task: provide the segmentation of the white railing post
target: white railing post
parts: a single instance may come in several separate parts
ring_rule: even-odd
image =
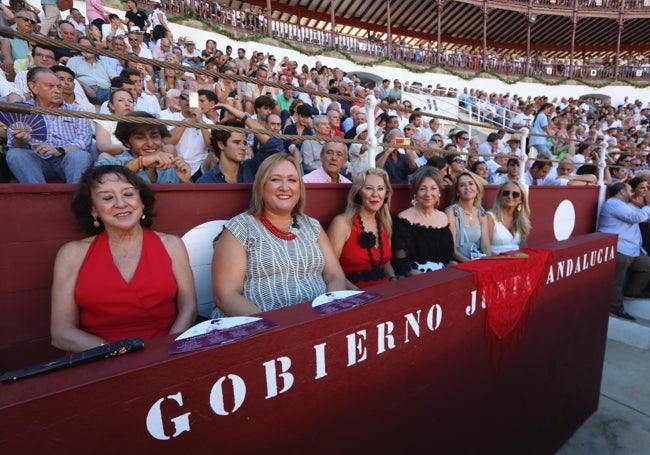
[[[375,166],[375,160],[378,142],[375,133],[375,114],[378,101],[376,97],[371,94],[366,97],[366,113],[367,117],[368,133],[367,139],[369,143],[367,155],[368,163],[369,167],[374,168]]]

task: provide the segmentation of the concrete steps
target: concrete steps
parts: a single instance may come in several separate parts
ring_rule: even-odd
[[[610,316],[608,330],[608,338],[617,341],[645,350],[650,350],[650,299],[625,299],[625,310],[638,319],[634,322]]]

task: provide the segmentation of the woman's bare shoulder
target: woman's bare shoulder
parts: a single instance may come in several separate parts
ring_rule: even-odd
[[[57,262],[63,262],[68,265],[72,265],[76,263],[81,264],[89,248],[96,236],[92,236],[86,238],[69,242],[61,246],[57,254]]]

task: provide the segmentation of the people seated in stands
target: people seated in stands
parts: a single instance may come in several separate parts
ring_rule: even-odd
[[[180,157],[163,151],[163,139],[171,135],[165,126],[122,122],[118,122],[114,134],[127,149],[122,154],[111,157],[106,157],[97,161],[96,166],[109,165],[121,165],[126,167],[148,183],[188,183],[192,180],[190,166]],[[146,118],[155,118],[149,113],[137,111],[126,114],[131,117]]]
[[[22,95],[15,85],[7,80],[4,72],[0,70],[0,99],[7,102],[19,102],[23,101]]]
[[[452,204],[445,209],[448,218],[449,226],[454,242],[454,249],[453,258],[458,262],[464,262],[482,257],[490,254],[490,242],[488,234],[486,211],[481,205],[484,192],[482,184],[474,173],[466,171],[460,174],[455,181],[453,188],[453,196]]]
[[[136,0],[127,0],[127,10],[125,13],[125,18],[123,21],[124,25],[128,25],[129,22],[138,27],[142,30],[146,32],[151,24],[147,16],[146,12],[141,9],[137,8],[137,4]],[[152,2],[153,3],[157,4],[158,3]]]
[[[58,21],[58,32],[60,40],[65,43],[77,43],[77,34],[76,30],[72,24],[66,21]],[[57,61],[61,64],[66,65],[69,59],[79,53],[77,51],[67,48],[59,47],[55,49],[55,56]]]
[[[108,16],[109,12],[103,7],[101,0],[86,0],[86,15],[88,22],[94,24],[101,29],[102,25],[106,24],[108,21]]]
[[[237,82],[226,78],[222,78],[216,83],[215,91],[220,103],[230,103],[237,109],[241,111],[243,110],[243,98],[240,87]],[[237,73],[237,69],[234,63],[229,63],[224,66],[223,71],[224,75],[233,75]]]
[[[169,126],[170,136],[165,142],[176,147],[177,155],[183,158],[190,166],[193,182],[200,176],[201,165],[207,156],[210,142],[210,133],[208,129],[200,129],[182,125],[178,126]],[[204,117],[200,107],[190,107],[189,98],[189,92],[185,89],[180,95],[180,112],[173,113],[169,116],[165,115],[166,111],[162,112],[160,118],[164,120],[191,121],[201,123],[207,120]]]
[[[426,272],[442,269],[454,258],[454,242],[447,215],[443,212],[437,209],[441,196],[442,180],[437,170],[430,166],[422,166],[413,173],[411,184],[411,192],[413,205],[400,213],[393,219],[392,248],[392,265],[397,276],[410,276]]]
[[[389,176],[390,184],[408,184],[408,177],[417,167],[416,161],[417,155],[413,149],[407,149],[403,150],[398,147],[388,147],[376,156],[375,163],[377,168],[381,168],[385,170]],[[398,128],[394,128],[387,131],[382,142],[397,145],[398,140],[404,137],[402,131]]]
[[[241,132],[218,130],[212,130],[211,135],[211,148],[217,159],[217,161],[211,169],[203,168],[203,174],[197,181],[197,183],[253,183],[254,177],[251,161],[246,159],[247,148],[247,141],[245,133]],[[242,122],[234,120],[230,120],[222,123],[222,125],[237,128],[246,128]]]
[[[347,148],[344,143],[336,142],[326,142],[322,148],[320,157],[321,167],[305,175],[304,180],[305,183],[352,183],[348,178],[340,173],[347,163]]]
[[[260,167],[255,179],[250,210],[236,216],[228,222],[215,245],[212,268],[213,286],[216,306],[213,317],[224,313],[229,316],[247,315],[284,307],[310,300],[326,292],[346,289],[345,278],[328,238],[317,220],[304,215],[305,191],[298,163],[287,153],[273,155],[265,160]]]
[[[466,170],[466,161],[464,156],[453,153],[449,153],[444,157],[448,164],[444,175],[442,185],[445,187],[453,186],[456,179],[460,174]]]
[[[95,134],[97,150],[101,154],[106,154],[114,156],[119,155],[125,152],[127,148],[115,135],[115,131],[118,122],[110,120],[94,120],[95,124]],[[108,103],[108,107],[111,113],[117,115],[125,115],[134,110],[134,101],[132,93],[128,89],[120,88],[111,92]]]
[[[13,81],[16,72],[27,68],[29,51],[29,43],[23,39],[17,38],[2,37],[0,40],[0,51],[2,55],[2,70],[6,73],[8,81]],[[34,32],[34,28],[37,22],[37,18],[33,11],[26,9],[21,9],[13,12],[15,24],[12,28],[19,32],[30,34]]]
[[[321,167],[321,152],[326,140],[316,139],[312,139],[304,140],[300,148],[300,150],[302,157],[302,165],[305,173],[309,173]],[[313,119],[314,132],[316,136],[328,137],[330,132],[330,123],[327,117],[328,116],[320,115]],[[308,107],[304,105],[298,106],[298,110],[303,106],[309,109]]]
[[[182,332],[192,326],[196,317],[197,307],[193,277],[186,249],[180,238],[151,230],[155,199],[152,192],[143,181],[123,166],[101,166],[88,169],[83,176],[74,197],[73,208],[78,224],[90,237],[65,244],[58,252],[54,266],[51,312],[51,331],[52,343],[55,347],[70,352],[79,352],[106,343],[126,338],[141,337],[145,340],[169,334]]]
[[[395,273],[391,264],[392,251],[391,246],[392,222],[389,209],[392,192],[388,175],[382,168],[368,168],[356,177],[347,197],[347,205],[344,213],[336,216],[332,221],[328,229],[328,235],[348,281],[348,287],[353,288],[358,287],[362,288],[395,279]]]
[[[117,75],[112,68],[108,66],[92,52],[82,52],[82,55],[71,57],[66,64],[67,67],[74,71],[78,80],[83,84],[90,101],[95,105],[100,105],[109,99],[111,79]],[[83,37],[78,40],[79,45],[95,48],[95,43],[87,38]]]
[[[283,135],[313,136],[315,133],[311,126],[312,120],[312,109],[308,106],[304,104],[300,104],[296,107],[297,121],[288,125],[284,128]],[[285,149],[295,155],[296,151],[300,152],[304,140],[299,138],[300,139],[285,139],[284,142]]]
[[[487,223],[488,235],[490,242],[490,253],[495,254],[500,254],[526,247],[526,241],[531,229],[530,214],[527,193],[518,181],[508,181],[499,187],[493,207],[488,213]]]
[[[615,273],[611,299],[610,312],[619,317],[630,320],[636,320],[624,310],[624,296],[633,297],[641,297],[650,281],[650,259],[642,247],[642,238],[639,223],[645,222],[650,219],[650,207],[644,204],[639,207],[629,203],[633,196],[632,188],[626,182],[616,182],[609,187],[609,198],[602,206],[598,223],[598,232],[618,234]]]
[[[597,180],[595,176],[590,174],[584,175],[565,175],[561,176],[549,174],[552,167],[552,163],[546,160],[543,156],[549,156],[545,153],[535,161],[528,171],[525,174],[525,178],[528,185],[541,185],[564,186],[568,185],[577,186],[595,184]]]
[[[135,110],[147,112],[155,116],[159,115],[161,110],[160,103],[156,97],[147,93],[144,89],[143,84],[143,80],[141,72],[135,69],[129,68],[124,68],[119,76],[125,79],[129,79],[134,85],[135,94],[133,95],[136,102]]]
[[[93,132],[89,119],[49,115],[44,115],[47,128],[47,136],[44,142],[34,139],[29,129],[18,127],[8,129],[8,143],[7,162],[12,173],[20,183],[46,183],[46,179],[62,179],[69,183],[77,183],[85,169],[91,165],[93,160],[89,151]],[[28,71],[27,82],[34,99],[27,103],[37,107],[75,111],[82,111],[78,107],[64,103],[61,82],[55,73],[48,68],[36,67]]]

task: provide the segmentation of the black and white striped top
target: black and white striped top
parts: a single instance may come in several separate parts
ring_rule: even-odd
[[[245,212],[231,219],[225,226],[242,244],[247,252],[247,267],[243,290],[243,295],[255,304],[263,312],[311,300],[327,291],[326,284],[323,278],[325,259],[318,243],[321,226],[317,220],[307,216],[299,216],[296,221],[300,227],[296,232],[298,237],[293,240],[283,240],[275,236],[257,219]]]

